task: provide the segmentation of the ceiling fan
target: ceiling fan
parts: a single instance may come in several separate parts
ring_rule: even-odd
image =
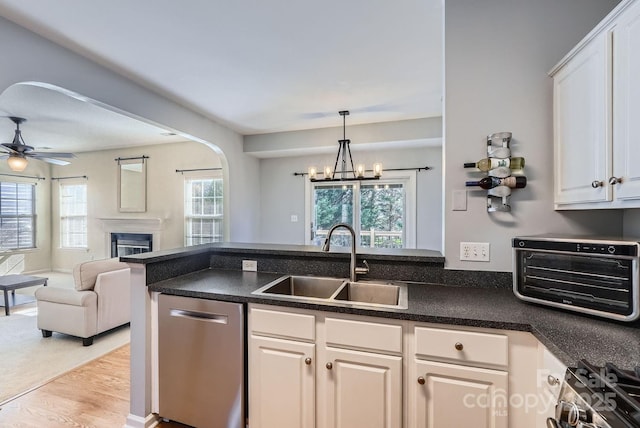
[[[28,158],[32,158],[57,165],[67,165],[71,162],[55,158],[73,158],[76,156],[72,153],[56,152],[35,152],[33,147],[25,144],[24,140],[21,135],[20,124],[24,123],[26,119],[14,116],[7,117],[17,125],[12,143],[4,143],[0,144],[0,150],[6,153],[0,156],[0,159],[6,159],[9,166],[13,171],[20,172],[24,170],[28,163]]]

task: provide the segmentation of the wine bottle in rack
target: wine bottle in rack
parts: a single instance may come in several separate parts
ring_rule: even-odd
[[[467,187],[479,186],[483,189],[490,189],[494,188],[498,186],[506,186],[510,188],[522,188],[526,187],[527,180],[525,176],[510,176],[505,178],[501,178],[490,176],[477,181],[467,181],[466,184]]]
[[[511,158],[500,159],[498,158],[488,158],[482,159],[478,162],[464,163],[464,168],[476,168],[482,171],[488,171],[495,168],[502,167],[506,167],[514,170],[523,169],[526,160],[522,157],[513,157]]]

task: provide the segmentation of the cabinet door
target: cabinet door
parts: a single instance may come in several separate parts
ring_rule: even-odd
[[[413,428],[469,427],[480,428],[508,428],[508,376],[507,372],[420,360],[415,360],[414,372],[419,378],[410,381],[410,393],[416,394],[413,419],[415,423]]]
[[[614,129],[613,136],[614,158],[613,175],[623,181],[614,187],[615,198],[621,200],[640,199],[640,78],[640,13],[640,4],[636,3],[624,12],[619,18],[613,32],[613,105]]]
[[[610,33],[602,32],[572,58],[554,77],[554,117],[555,203],[560,205],[572,203],[612,201],[611,185],[606,184],[611,172],[610,91],[611,74],[610,69]],[[595,188],[591,187],[594,180],[605,185]]]
[[[402,357],[377,354],[350,350],[331,348],[326,348],[325,353],[327,361],[323,361],[324,367],[318,369],[324,371],[324,376],[318,376],[326,382],[326,428],[400,428],[402,424]]]
[[[255,336],[251,336],[249,348],[249,419],[251,428],[311,428],[315,426],[315,344]]]

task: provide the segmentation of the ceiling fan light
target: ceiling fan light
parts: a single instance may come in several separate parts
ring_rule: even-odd
[[[7,160],[8,165],[11,170],[16,172],[20,172],[24,171],[27,166],[28,162],[28,161],[25,156],[10,155],[8,159]]]

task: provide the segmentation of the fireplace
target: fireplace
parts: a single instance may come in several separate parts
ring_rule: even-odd
[[[111,233],[111,257],[118,257],[149,252],[153,250],[153,235],[144,233]]]

